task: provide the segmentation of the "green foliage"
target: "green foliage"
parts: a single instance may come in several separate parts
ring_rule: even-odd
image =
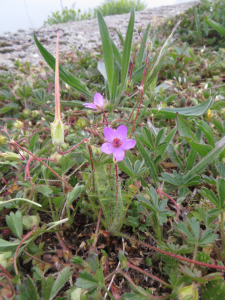
[[[65,23],[69,21],[73,21],[75,22],[77,21],[91,18],[91,12],[87,13],[86,12],[82,14],[81,15],[81,11],[78,9],[77,13],[73,8],[69,9],[66,7],[60,11],[53,12],[51,16],[48,16],[48,17],[47,21],[44,21],[44,25],[52,25],[61,23]]]
[[[135,11],[139,11],[145,9],[147,5],[140,0],[105,0],[105,2],[101,4],[101,5],[94,9],[94,17],[96,17],[99,10],[103,17],[104,16],[110,15],[121,14],[129,13],[130,12],[132,7],[133,7]]]

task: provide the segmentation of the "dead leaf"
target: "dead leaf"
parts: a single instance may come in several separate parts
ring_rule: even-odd
[[[136,266],[139,266],[144,263],[144,259],[142,258],[135,257],[133,258],[128,258],[127,260],[131,263]]]

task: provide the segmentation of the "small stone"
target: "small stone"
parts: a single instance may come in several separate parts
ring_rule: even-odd
[[[12,44],[4,40],[1,40],[0,38],[0,47],[3,47],[12,46]]]
[[[26,52],[24,51],[22,51],[18,53],[18,57],[20,58],[24,58],[26,56]]]
[[[14,49],[10,47],[4,47],[0,49],[0,53],[7,53],[12,52],[16,49]]]

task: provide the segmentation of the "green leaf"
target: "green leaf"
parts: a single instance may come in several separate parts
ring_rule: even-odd
[[[122,59],[120,53],[113,40],[111,40],[113,51],[113,53],[121,69]]]
[[[58,292],[64,285],[68,280],[72,274],[74,272],[70,271],[70,267],[66,267],[59,273],[57,278],[52,288],[49,300],[51,300],[55,297]]]
[[[199,245],[205,245],[209,244],[214,243],[214,242],[217,237],[217,235],[211,232],[213,232],[213,229],[209,228],[205,230],[199,242]]]
[[[158,180],[158,175],[155,167],[151,157],[147,152],[140,141],[139,142],[138,135],[136,141],[139,150],[141,153],[143,158],[144,158],[147,168],[148,168],[151,175],[154,180]]]
[[[15,214],[12,212],[9,213],[11,214],[6,216],[6,220],[7,224],[16,237],[21,238],[22,233],[23,233],[22,216],[20,211],[18,210]]]
[[[191,233],[187,228],[184,223],[179,223],[178,222],[177,227],[179,230],[180,231],[186,235],[187,235],[190,240],[190,242],[194,243],[195,242],[197,241],[193,239],[193,235]]]
[[[225,208],[224,203],[225,205],[225,179],[223,178],[217,178],[217,188],[219,199],[220,204],[220,208],[223,209]]]
[[[0,252],[4,252],[17,250],[16,249],[19,244],[19,241],[14,242],[10,242],[2,239],[0,239]]]
[[[84,185],[78,185],[76,186],[75,186],[71,192],[68,192],[67,197],[67,207],[69,207],[75,199],[76,199],[80,196],[83,191],[85,187]]]
[[[202,195],[209,200],[219,209],[220,209],[220,205],[219,201],[213,192],[214,191],[209,190],[205,188],[202,188],[200,192],[201,196]]]
[[[125,256],[122,251],[119,251],[119,260],[122,268],[126,268],[127,266],[127,260]]]
[[[153,206],[151,202],[143,196],[141,195],[136,195],[137,199],[140,201],[141,205],[152,211],[156,213],[157,212],[155,208]]]
[[[164,108],[160,110],[159,110],[156,108],[151,109],[151,114],[153,113],[155,116],[155,118],[159,118],[174,119],[176,118],[176,113],[184,117],[189,117],[200,116],[204,114],[210,108],[214,102],[214,100],[213,99],[209,99],[206,101],[198,105],[189,107],[181,108]]]
[[[45,196],[50,196],[48,195],[52,194],[52,192],[51,187],[50,189],[48,185],[36,185],[34,188],[36,192],[38,192],[44,195]]]
[[[114,63],[113,50],[110,36],[105,22],[100,12],[98,10],[97,18],[98,16],[98,21],[100,34],[102,43],[103,50],[103,54],[105,66],[107,77],[108,83],[109,85],[110,95],[112,95],[113,73],[114,75]]]
[[[94,279],[92,275],[86,271],[82,272],[79,272],[79,277],[76,282],[75,284],[76,286],[81,288],[84,289],[90,289],[98,286],[98,281],[95,279]]]
[[[111,100],[113,104],[115,101],[117,89],[119,81],[119,71],[117,66],[114,67],[114,72],[112,85],[112,89]]]
[[[214,136],[212,130],[208,124],[203,121],[198,121],[200,122],[196,123],[197,127],[200,128],[206,137],[208,141],[209,145],[212,145],[210,146],[215,147],[215,143]]]
[[[205,17],[205,22],[211,27],[220,33],[221,35],[225,36],[225,27],[224,27],[220,24],[210,19],[206,16]]]
[[[145,48],[145,47],[142,41],[140,49],[137,56],[137,62],[139,66],[141,66],[143,59]],[[146,44],[148,36],[150,31],[151,24],[150,22],[147,26],[142,38],[145,44]]]
[[[38,138],[37,132],[35,132],[35,133],[32,137],[29,144],[28,150],[32,153],[33,153],[35,144]]]
[[[186,123],[182,117],[177,113],[177,127],[179,135],[183,137],[186,137],[193,140],[193,141],[198,142],[197,138],[195,136],[191,130],[190,129],[190,128]]]
[[[50,300],[50,296],[54,282],[54,277],[50,275],[48,278],[43,278],[42,281],[42,296],[44,300]]]
[[[38,294],[35,286],[31,278],[27,275],[27,285],[30,297],[28,298],[33,300],[37,300],[39,299],[39,295]]]
[[[59,77],[69,85],[74,88],[88,98],[88,99],[93,101],[94,96],[93,95],[93,94],[89,92],[85,85],[77,78],[75,77],[70,73],[59,63]],[[52,69],[54,72],[55,70],[55,59],[41,44],[37,38],[35,34],[34,35],[34,39],[37,46],[39,50],[46,62]]]
[[[203,159],[189,171],[188,172],[184,177],[184,179],[191,175],[199,174],[203,172],[207,166],[215,160],[220,154],[224,150],[225,142],[225,137],[223,137],[218,143],[217,141],[215,148],[210,151]]]
[[[98,70],[104,78],[106,81],[107,79],[107,75],[105,65],[105,63],[101,61],[98,61],[98,62],[97,66]]]
[[[121,72],[121,86],[120,90],[116,103],[118,103],[122,92],[127,78],[128,69],[130,60],[130,54],[132,41],[134,24],[134,20],[135,16],[134,15],[134,10],[132,6],[130,18],[128,26],[125,40],[124,47],[122,55]]]

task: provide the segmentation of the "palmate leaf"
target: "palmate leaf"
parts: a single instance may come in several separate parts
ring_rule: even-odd
[[[9,213],[11,214],[6,216],[6,220],[7,224],[12,231],[16,237],[21,238],[21,236],[23,232],[22,220],[22,216],[20,211],[17,211],[15,214],[12,212]]]
[[[90,289],[98,286],[98,280],[95,279],[91,274],[86,271],[82,272],[79,272],[79,277],[76,282],[75,284],[76,286],[81,288],[84,289]]]
[[[59,77],[70,86],[74,88],[79,92],[83,94],[87,99],[92,100],[93,100],[93,94],[90,92],[88,90],[84,84],[79,79],[75,77],[69,72],[59,63]],[[41,54],[46,62],[51,68],[54,72],[55,70],[55,58],[41,45],[34,32],[34,40]]]

